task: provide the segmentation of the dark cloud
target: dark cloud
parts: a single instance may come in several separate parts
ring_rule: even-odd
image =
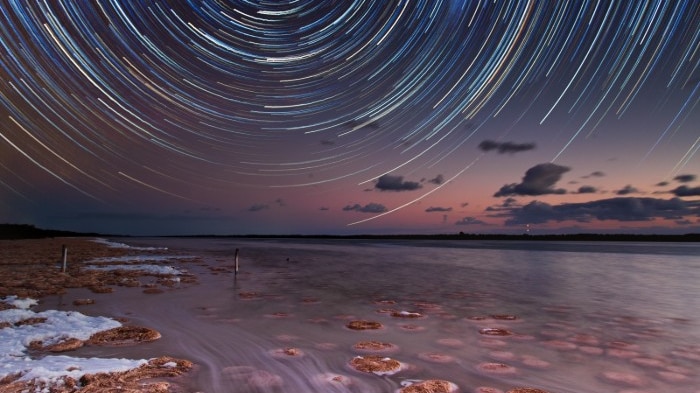
[[[444,178],[443,175],[439,174],[434,178],[427,181],[430,183],[432,183],[438,185],[442,184],[444,182]]]
[[[319,210],[323,211],[327,211],[330,209],[327,207],[320,207]]]
[[[354,211],[366,213],[379,213],[386,212],[387,208],[383,205],[378,203],[369,203],[364,206],[359,205],[361,204],[348,205],[343,208],[343,211]]]
[[[565,203],[558,205],[551,205],[543,202],[535,201],[531,202],[526,205],[512,208],[506,213],[497,215],[501,217],[510,217],[505,221],[506,225],[518,225],[543,223],[551,221],[561,222],[571,220],[584,223],[594,220],[645,221],[656,219],[669,219],[680,220],[689,215],[700,215],[700,201],[687,202],[678,198],[667,199],[624,197],[613,198],[581,203]]]
[[[600,177],[604,177],[605,175],[603,172],[599,171],[595,171],[587,175],[581,177],[583,178]]]
[[[673,180],[683,183],[686,183],[694,181],[696,178],[696,176],[691,174],[684,174],[673,177]]]
[[[663,187],[669,185],[669,182],[665,181],[664,181],[657,183],[656,186],[661,187]]]
[[[483,140],[478,146],[479,149],[486,152],[497,149],[498,148],[500,144],[498,142],[490,140]]]
[[[521,206],[517,201],[515,198],[505,198],[500,205],[496,205],[487,207],[485,210],[489,212],[509,211],[513,208],[519,206]]]
[[[700,186],[698,187],[693,187],[691,188],[684,185],[682,185],[671,191],[675,194],[675,195],[680,197],[687,196],[700,196]]]
[[[387,175],[382,176],[378,178],[375,188],[381,191],[410,191],[422,188],[421,184],[417,182],[404,181],[402,176]]]
[[[504,142],[500,143],[492,140],[484,140],[477,146],[481,150],[487,152],[495,150],[500,154],[506,154],[504,153],[513,154],[519,152],[525,151],[532,150],[536,147],[534,143],[526,143],[520,144],[512,142]]]
[[[269,209],[269,205],[265,204],[254,204],[248,208],[248,211],[252,212],[256,212],[264,210]]]
[[[579,186],[578,193],[581,194],[593,193],[597,192],[597,189],[595,187],[591,186],[581,186],[580,188]]]
[[[565,194],[567,190],[561,189],[554,189],[553,187],[561,178],[562,174],[570,170],[570,168],[550,163],[543,163],[528,169],[523,178],[521,183],[513,183],[509,185],[504,185],[499,191],[494,194],[494,197],[499,197],[515,195],[523,195],[534,196],[548,194]]]
[[[455,225],[483,225],[487,223],[473,217],[465,217],[455,222]]]
[[[286,204],[283,199],[279,198],[275,200],[275,202],[278,206],[282,207],[286,206]]]
[[[452,211],[452,208],[450,207],[433,207],[431,206],[424,211],[429,212],[448,212]]]
[[[689,220],[685,219],[683,220],[679,220],[673,221],[677,224],[683,226],[693,225],[693,222]]]
[[[504,207],[508,207],[512,206],[517,205],[517,200],[514,198],[505,198],[507,199],[503,200],[502,206]]]
[[[469,204],[468,202],[464,202],[459,205],[463,208],[469,205]]]
[[[632,193],[636,193],[640,192],[636,188],[631,186],[632,185],[626,185],[625,187],[621,189],[616,191],[616,194],[619,195],[627,195]]]

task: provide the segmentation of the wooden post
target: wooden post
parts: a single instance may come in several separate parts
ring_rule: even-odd
[[[66,245],[63,245],[62,248],[62,272],[65,273],[67,269],[67,252],[68,250]]]
[[[238,247],[235,251],[235,266],[234,275],[237,276],[239,269],[239,250]]]

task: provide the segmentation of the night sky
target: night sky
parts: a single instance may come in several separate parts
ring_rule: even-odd
[[[501,233],[700,233],[700,1],[455,1],[307,1],[221,0],[119,1],[2,0],[0,22],[0,222],[33,224],[42,228],[138,235],[207,234]]]

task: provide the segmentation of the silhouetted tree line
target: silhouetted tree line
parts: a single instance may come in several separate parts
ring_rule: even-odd
[[[0,224],[0,239],[34,239],[56,237],[62,237],[101,236],[100,234],[94,233],[84,233],[68,231],[44,229],[37,228],[33,225],[25,224]]]

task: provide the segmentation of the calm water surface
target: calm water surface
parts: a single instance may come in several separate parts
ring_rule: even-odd
[[[186,389],[193,392],[394,392],[413,380],[446,379],[458,385],[461,392],[473,392],[483,385],[504,391],[524,385],[552,392],[700,392],[700,245],[668,243],[612,243],[420,241],[317,241],[214,239],[138,239],[130,244],[157,245],[204,257],[203,262],[183,267],[198,275],[201,284],[147,297],[138,290],[119,289],[115,294],[105,296],[109,313],[161,330],[164,339],[144,346],[114,349],[114,356],[153,358],[154,353],[187,358],[198,364]],[[380,376],[358,372],[348,365],[355,356],[367,356],[352,346],[367,339],[395,344],[395,351],[383,354],[402,362],[404,368],[396,374]],[[346,327],[347,322],[360,319],[381,322],[383,329],[357,332]],[[235,278],[231,270],[235,248],[240,248],[241,271]],[[513,334],[506,336],[481,334],[487,328],[501,329]],[[391,316],[391,311],[419,313],[422,317],[410,318]],[[89,356],[94,349],[84,348],[79,356]],[[284,353],[293,347],[295,355]]]

